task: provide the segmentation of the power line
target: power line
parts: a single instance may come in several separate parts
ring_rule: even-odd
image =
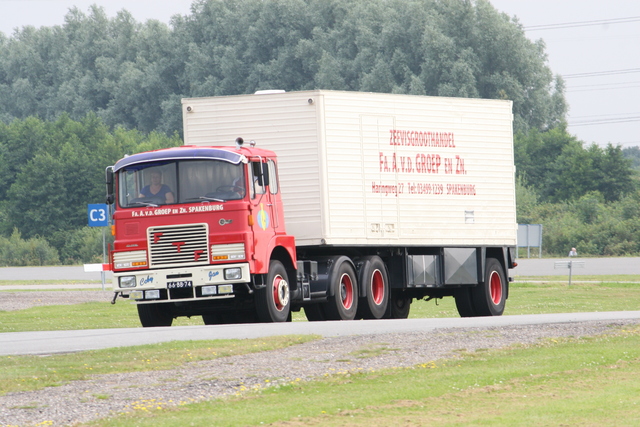
[[[602,25],[615,24],[628,23],[640,21],[640,16],[636,16],[634,17],[618,18],[601,20],[585,21],[550,24],[539,25],[529,26],[524,27],[524,31],[531,31],[550,30],[559,29],[580,27]]]
[[[587,119],[598,118],[611,117],[615,117],[623,115],[625,116],[632,115],[640,115],[640,112],[628,112],[630,113],[606,114],[589,115],[575,116],[571,116],[571,119],[575,120],[578,119]]]
[[[631,68],[633,69],[627,69],[606,71],[594,72],[582,73],[566,74],[561,76],[566,79],[576,78],[593,77],[597,77],[604,76],[625,74],[636,73],[640,72],[640,68]]]
[[[636,122],[640,121],[640,116],[629,116],[627,117],[614,118],[606,119],[599,119],[589,120],[574,122],[568,122],[569,126],[575,127],[582,126],[611,124],[627,123],[632,122]]]
[[[610,91],[624,89],[629,89],[640,88],[640,83],[632,85],[618,84],[612,84],[607,87],[595,87],[583,86],[583,88],[576,88],[570,87],[566,89],[566,93],[586,92],[603,91]]]
[[[569,122],[569,126],[585,126],[590,125],[609,124],[622,123],[635,122],[640,121],[640,116],[629,116],[625,117],[606,119],[599,119],[587,120],[575,122]]]
[[[613,83],[590,84],[578,85],[572,85],[568,87],[571,89],[594,88],[598,88],[603,87],[603,88],[624,85],[633,85],[640,84],[640,81],[635,80],[637,81],[632,81]],[[631,87],[635,87],[633,86],[628,86]]]

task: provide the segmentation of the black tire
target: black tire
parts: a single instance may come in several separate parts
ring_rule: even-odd
[[[409,315],[412,298],[406,296],[402,291],[398,290],[391,290],[390,295],[389,302],[384,318],[391,319],[406,319]]]
[[[459,313],[461,317],[474,317],[477,315],[476,312],[471,294],[471,288],[465,287],[457,290],[454,296],[456,306]]]
[[[288,277],[286,270],[281,262],[276,260],[271,260],[269,267],[269,271],[267,277],[266,287],[261,289],[256,290],[255,296],[256,310],[259,321],[267,323],[276,322],[286,322],[289,317],[291,305],[290,292]]]
[[[303,306],[303,307],[307,320],[311,322],[318,321],[323,321],[327,320],[322,308],[321,304],[313,304],[311,305],[307,305]]]
[[[360,297],[358,304],[358,309],[357,318],[368,319],[380,319],[384,317],[389,303],[389,281],[386,266],[383,260],[377,256],[373,256],[360,259],[361,265],[359,278],[362,290],[364,288],[364,296]]]
[[[499,316],[503,314],[507,295],[507,288],[508,284],[506,280],[504,271],[499,261],[494,258],[487,258],[486,263],[484,282],[471,289],[471,295],[477,316]]]
[[[352,320],[356,317],[358,302],[358,290],[357,277],[354,269],[348,257],[342,257],[334,266],[331,273],[329,285],[331,288],[327,301],[323,306],[323,311],[327,320]]]
[[[169,304],[155,303],[150,304],[138,304],[137,308],[140,321],[143,327],[166,327],[172,325],[173,317]]]

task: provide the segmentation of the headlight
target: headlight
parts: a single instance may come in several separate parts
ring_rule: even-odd
[[[221,294],[228,294],[233,293],[233,285],[229,285],[231,284],[227,285],[219,285],[218,288],[218,293]]]
[[[217,287],[215,286],[203,286],[202,289],[202,296],[207,296],[216,295],[217,293]]]
[[[230,268],[224,269],[224,276],[225,280],[238,280],[242,278],[242,272],[240,267],[235,267],[237,268]]]
[[[121,276],[123,277],[119,277],[119,287],[122,288],[131,288],[136,287],[136,277],[134,276]]]
[[[160,291],[158,290],[148,290],[146,291],[145,292],[145,299],[159,299],[160,297]]]
[[[245,259],[245,248],[244,243],[238,243],[232,244],[211,245],[211,261],[217,261],[241,260]]]
[[[147,253],[144,249],[140,251],[116,252],[113,256],[113,263],[115,269],[120,269],[142,267],[147,267]]]

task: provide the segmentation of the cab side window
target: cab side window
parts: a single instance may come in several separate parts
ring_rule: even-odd
[[[267,166],[269,178],[269,185],[270,193],[273,194],[277,194],[278,192],[278,186],[277,171],[275,162],[272,160],[268,160]]]
[[[250,182],[251,199],[262,196],[266,191],[265,179],[264,174],[264,169],[261,162],[252,162]]]
[[[278,189],[277,170],[275,162],[270,159],[265,162],[256,161],[252,163],[251,172],[251,197],[255,198],[265,194],[268,186],[270,194],[278,194]]]

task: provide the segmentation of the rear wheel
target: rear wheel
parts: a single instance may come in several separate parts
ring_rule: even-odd
[[[384,317],[391,319],[404,319],[408,318],[410,311],[410,307],[412,300],[412,298],[406,296],[402,291],[398,290],[391,290],[389,303]]]
[[[358,305],[358,318],[369,319],[379,319],[384,317],[389,301],[389,289],[388,276],[385,264],[381,258],[377,256],[373,256],[362,259],[361,273],[359,278],[365,290],[365,296],[360,298]]]
[[[471,288],[465,287],[457,290],[454,296],[456,307],[461,317],[472,317],[476,316],[476,311],[473,305],[473,300],[471,294]]]
[[[140,321],[143,327],[157,327],[170,326],[172,325],[173,317],[169,304],[154,303],[150,304],[138,304],[137,308]]]
[[[256,307],[258,318],[261,322],[286,322],[290,314],[290,289],[286,270],[281,262],[276,260],[272,260],[269,266],[269,270],[266,287],[256,291]]]
[[[331,274],[330,284],[332,292],[327,301],[322,308],[327,320],[354,320],[357,310],[358,294],[357,281],[355,271],[347,257],[343,257],[342,262],[335,266],[335,271]]]
[[[502,315],[504,311],[507,292],[507,283],[502,266],[496,258],[487,258],[486,262],[485,277],[484,282],[471,289],[471,295],[473,300],[473,304],[477,316],[498,316]]]

